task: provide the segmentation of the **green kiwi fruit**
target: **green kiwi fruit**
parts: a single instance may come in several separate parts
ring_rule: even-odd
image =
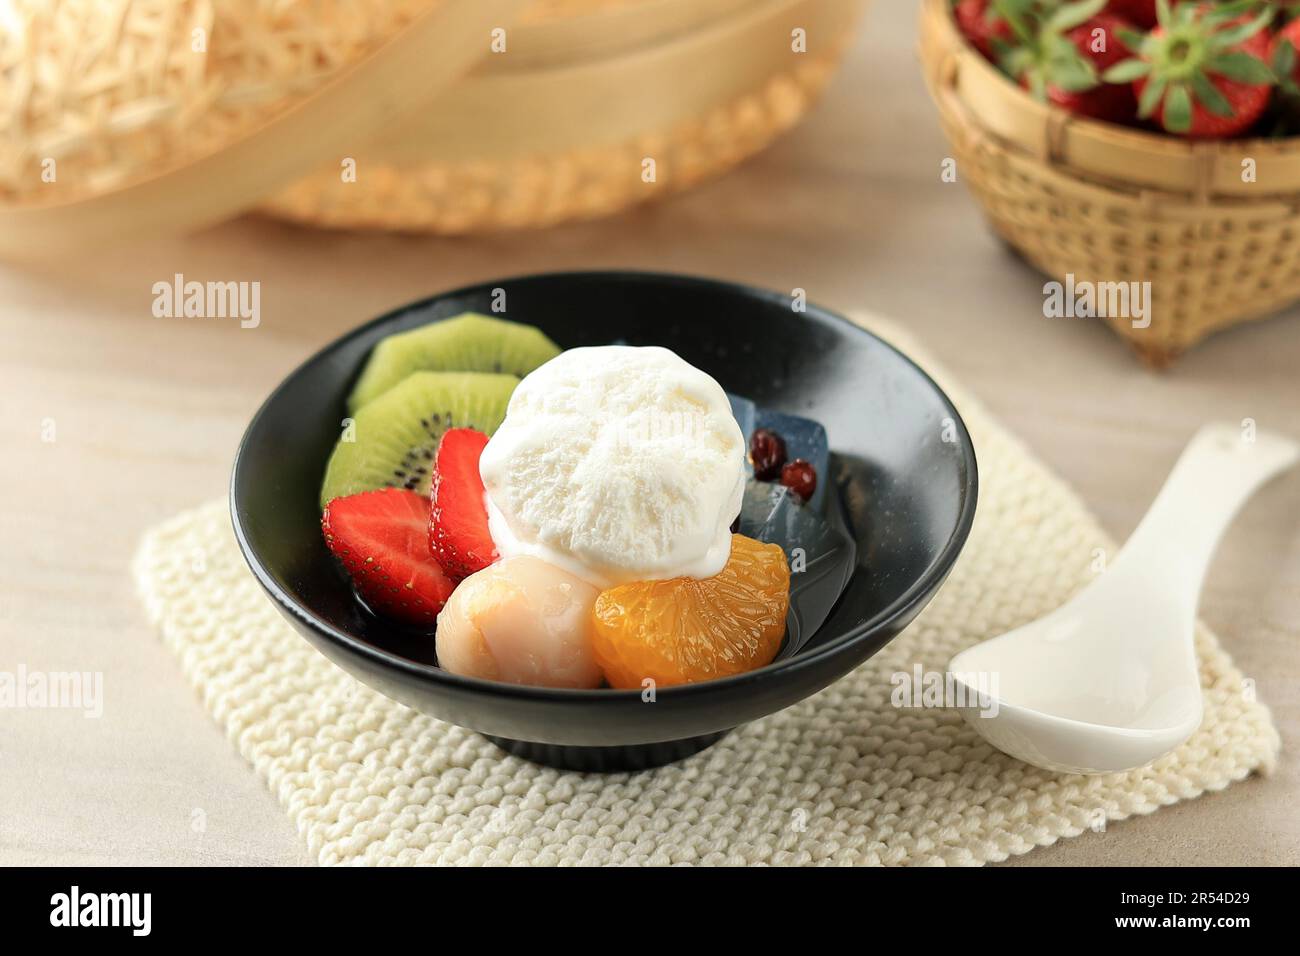
[[[453,427],[470,427],[491,435],[504,419],[508,401],[519,380],[514,375],[472,372],[415,372],[355,413],[336,445],[327,466],[320,499],[322,509],[335,498],[384,487],[402,487],[428,494],[433,455],[443,433]]]
[[[376,345],[348,400],[349,411],[354,412],[416,371],[467,371],[505,373],[521,377],[560,353],[560,348],[535,327],[472,313],[466,314],[386,337]]]

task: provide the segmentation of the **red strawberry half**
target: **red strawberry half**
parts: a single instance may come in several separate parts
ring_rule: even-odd
[[[443,435],[437,448],[431,485],[431,519],[427,530],[429,547],[447,575],[458,581],[493,563],[499,556],[489,532],[484,487],[479,471],[480,457],[489,437],[473,428],[453,428]]]
[[[1155,117],[1166,131],[1194,138],[1224,138],[1242,133],[1256,123],[1266,110],[1275,78],[1266,61],[1271,41],[1265,28],[1275,12],[1266,6],[1257,16],[1241,15],[1242,3],[1224,5],[1185,3],[1171,9],[1166,3],[1159,3],[1160,24],[1139,45],[1136,56],[1108,69],[1103,78],[1112,83],[1132,83],[1138,98],[1140,118]]]
[[[342,562],[364,602],[377,613],[411,624],[434,627],[437,615],[455,587],[429,552],[428,530],[431,506],[425,496],[405,489],[387,488],[334,499],[327,505],[322,518],[322,527],[328,548]]]

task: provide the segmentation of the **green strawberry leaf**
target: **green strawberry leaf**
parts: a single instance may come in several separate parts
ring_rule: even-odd
[[[1117,28],[1114,32],[1116,37],[1129,49],[1135,51],[1139,51],[1149,39],[1147,35],[1139,31],[1127,28]]]
[[[1047,102],[1046,83],[1042,75],[1041,71],[1035,70],[1028,74],[1029,89],[1034,98],[1042,102]]]
[[[1156,0],[1156,7],[1157,21],[1162,28],[1168,29],[1172,20],[1170,6],[1167,0]]]
[[[1205,14],[1204,19],[1206,23],[1215,24],[1228,22],[1252,11],[1257,5],[1260,0],[1232,0],[1232,2],[1221,2]]]
[[[1183,0],[1170,0],[1170,7],[1166,20],[1159,20],[1159,25],[1167,32],[1176,27],[1185,27],[1191,25],[1204,13],[1203,4],[1196,2],[1183,2]],[[1159,0],[1157,0],[1157,9],[1159,6]],[[1159,9],[1156,13],[1159,17]]]
[[[1290,77],[1294,70],[1296,63],[1296,50],[1290,39],[1283,37],[1273,58],[1272,68],[1275,74],[1281,78]]]
[[[1164,127],[1170,132],[1181,133],[1187,132],[1191,129],[1193,112],[1192,99],[1186,85],[1179,84],[1171,87],[1165,99],[1162,119]]]
[[[1207,44],[1212,51],[1221,51],[1231,49],[1257,33],[1269,24],[1275,11],[1270,7],[1261,12],[1258,16],[1242,24],[1227,27],[1212,34]]]
[[[1235,115],[1232,105],[1224,95],[1202,71],[1196,71],[1192,76],[1192,86],[1196,101],[1212,113],[1222,117],[1231,117]]]
[[[1025,48],[1016,46],[1003,46],[1003,54],[999,60],[1000,67],[1010,76],[1016,78],[1023,74],[1033,63],[1032,55]]]
[[[1160,103],[1167,87],[1167,81],[1161,77],[1153,77],[1143,90],[1139,100],[1139,117],[1145,119],[1151,117]]]
[[[1053,32],[1065,32],[1085,23],[1103,10],[1107,4],[1108,0],[1076,0],[1076,2],[1067,3],[1057,9],[1050,15],[1045,24],[1046,29]]]
[[[1130,83],[1139,78],[1147,75],[1151,72],[1152,64],[1148,61],[1136,58],[1129,58],[1113,65],[1102,73],[1102,78],[1106,83],[1121,84]]]
[[[1006,65],[1008,59],[1016,48],[999,37],[993,37],[991,44],[994,60],[999,69],[1012,80],[1018,80],[1018,75],[1011,72]]]
[[[1085,60],[1080,58],[1062,60],[1051,63],[1047,69],[1052,85],[1069,92],[1078,92],[1094,88],[1099,84],[1095,69]]]
[[[1033,33],[1024,21],[1025,8],[1012,0],[991,0],[991,5],[1009,26],[1019,42],[1026,46],[1033,46],[1035,41]]]
[[[1274,83],[1275,79],[1273,72],[1262,60],[1242,51],[1229,51],[1212,57],[1205,63],[1205,69],[1209,72],[1214,73],[1235,81],[1257,85]]]

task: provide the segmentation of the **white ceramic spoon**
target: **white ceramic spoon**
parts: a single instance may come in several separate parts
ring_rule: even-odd
[[[961,652],[948,663],[955,691],[967,693],[962,712],[970,724],[998,749],[1034,765],[1061,772],[1104,773],[1121,771],[1148,764],[1185,741],[1201,723],[1202,701],[1193,636],[1200,586],[1215,546],[1239,507],[1268,479],[1296,462],[1300,449],[1292,440],[1259,430],[1250,442],[1242,428],[1230,424],[1203,427],[1188,444],[1146,516],[1107,569],[1064,605],[1043,618]]]

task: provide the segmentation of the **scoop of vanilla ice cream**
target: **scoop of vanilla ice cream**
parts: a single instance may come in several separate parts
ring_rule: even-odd
[[[501,556],[530,555],[558,566],[602,588],[632,581],[688,576],[702,578],[720,573],[730,554],[730,526],[740,511],[744,487],[744,439],[720,384],[664,347],[603,346],[570,349],[533,371],[515,389],[504,420],[482,453],[479,469],[485,485],[491,535]]]

